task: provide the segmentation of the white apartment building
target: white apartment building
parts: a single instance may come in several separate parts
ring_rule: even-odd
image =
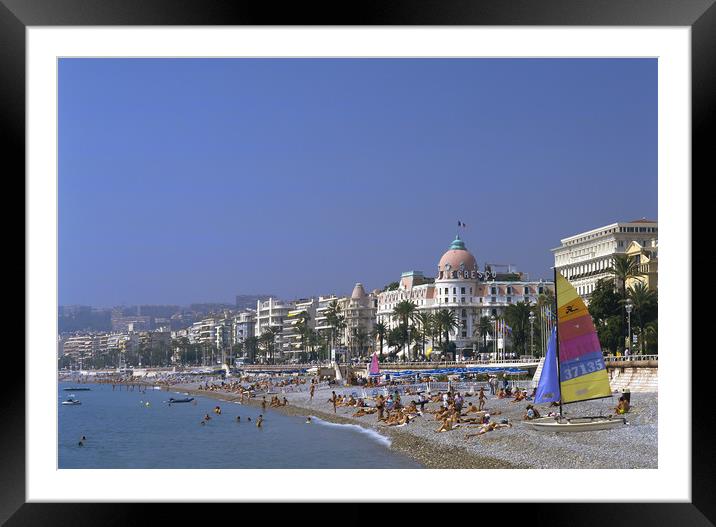
[[[289,354],[306,352],[302,345],[302,339],[297,326],[302,317],[303,312],[308,315],[308,327],[315,329],[316,310],[318,301],[312,298],[303,300],[305,299],[295,301],[295,307],[288,312],[281,331],[282,353]]]
[[[254,325],[254,335],[260,337],[269,327],[279,331],[275,341],[275,350],[279,351],[283,349],[283,339],[281,334],[285,320],[291,310],[295,309],[295,303],[278,300],[270,298],[265,301],[257,301],[257,306]]]
[[[613,278],[606,270],[611,267],[615,255],[625,253],[631,242],[636,242],[643,247],[650,247],[655,246],[658,236],[658,222],[643,218],[629,222],[619,222],[594,229],[562,239],[559,247],[552,249],[555,261],[554,265],[577,290],[581,297],[588,302],[590,296],[599,280]]]
[[[233,339],[235,343],[243,343],[247,339],[254,336],[256,311],[250,309],[240,313],[234,317],[233,324]]]

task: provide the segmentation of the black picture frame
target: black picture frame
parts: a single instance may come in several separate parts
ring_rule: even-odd
[[[419,0],[316,3],[295,1],[279,8],[268,2],[189,0],[0,0],[0,62],[2,74],[0,104],[6,156],[15,167],[6,178],[25,173],[25,30],[27,26],[143,25],[348,25],[609,26],[690,26],[692,43],[692,174],[702,174],[702,179],[716,173],[712,145],[716,107],[716,8],[713,0]],[[713,438],[701,423],[713,422],[713,403],[692,390],[692,503],[651,504],[509,504],[509,523],[541,523],[540,519],[549,519],[550,525],[712,525],[716,519],[714,476],[716,472]],[[12,525],[95,525],[134,524],[145,506],[140,504],[25,504],[25,362],[22,354],[5,352],[4,364],[14,375],[3,380],[5,392],[14,396],[0,398],[2,446],[0,450],[0,521]],[[703,348],[698,367],[692,369],[692,386],[709,386],[713,352]],[[340,513],[344,517],[359,506],[351,505]],[[185,507],[173,506],[174,513],[185,514]],[[670,397],[681,397],[685,394],[666,394]],[[691,255],[684,255],[688,266]]]

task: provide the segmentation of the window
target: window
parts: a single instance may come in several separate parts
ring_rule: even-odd
[[[461,297],[461,303],[465,303],[465,297]]]
[[[457,301],[455,297],[453,297],[452,301],[453,303],[457,303]]]
[[[464,296],[465,292],[465,287],[461,287],[461,294],[463,294]]]
[[[467,316],[466,311],[466,309],[462,309],[461,312],[462,317],[466,317]]]
[[[497,288],[495,287],[491,287],[491,293],[492,295],[496,295],[497,293]]]
[[[469,288],[470,294],[471,296],[473,293],[473,288],[471,287]]]
[[[540,286],[538,289],[538,293],[541,294],[543,294],[543,287]]]
[[[456,294],[456,289],[457,288],[453,287],[453,294]]]
[[[512,294],[512,288],[513,287],[509,286],[507,288],[507,295]]]
[[[448,299],[449,298],[445,297],[444,302],[447,303],[448,303]]]
[[[508,296],[507,299],[507,303],[511,303],[512,302],[512,298]]]
[[[529,287],[525,286],[524,289],[524,294],[527,295],[529,294]]]
[[[494,296],[491,297],[491,302],[494,303],[496,302],[496,297]]]

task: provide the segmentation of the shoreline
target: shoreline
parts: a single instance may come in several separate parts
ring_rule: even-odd
[[[424,469],[647,469],[658,468],[658,392],[632,393],[632,407],[627,416],[628,425],[609,431],[604,430],[585,433],[551,433],[535,431],[522,420],[524,404],[512,404],[511,400],[488,396],[486,410],[499,419],[507,418],[514,426],[467,440],[465,432],[472,431],[469,426],[445,433],[435,433],[436,423],[430,413],[412,421],[409,426],[395,427],[388,426],[368,416],[353,417],[354,407],[339,407],[336,415],[327,400],[331,390],[316,391],[316,396],[311,401],[307,392],[274,393],[280,397],[287,397],[287,406],[265,408],[287,416],[314,416],[329,423],[357,425],[364,429],[374,431],[390,440],[389,450],[412,459]],[[200,390],[197,382],[171,385],[159,384],[144,379],[134,384],[146,388],[154,387],[163,391],[235,403],[241,400],[240,394],[225,391]],[[577,403],[565,407],[565,416],[570,417],[611,414],[619,394],[615,391],[612,400],[604,399]],[[242,402],[246,407],[260,408],[263,394]],[[629,452],[629,456],[613,456],[613,444],[618,444]],[[547,405],[535,405],[545,415],[552,409]],[[439,402],[426,405],[427,410],[436,409]],[[467,402],[477,402],[473,396],[466,394]]]
[[[423,469],[511,469],[530,468],[495,458],[475,454],[462,447],[453,447],[448,450],[432,443],[426,439],[411,433],[407,430],[384,426],[370,426],[364,421],[353,418],[322,411],[296,404],[289,400],[289,405],[280,407],[267,407],[265,411],[274,411],[285,415],[306,417],[310,415],[332,423],[358,425],[366,429],[373,430],[390,439],[391,443],[389,449],[406,456],[421,464]],[[229,402],[235,402],[240,400],[240,395],[228,392],[199,390],[185,385],[175,385],[173,386],[162,386],[163,391],[172,391]],[[261,399],[253,398],[242,403],[254,407],[261,407]]]

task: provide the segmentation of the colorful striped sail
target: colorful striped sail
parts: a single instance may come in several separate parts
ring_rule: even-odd
[[[555,272],[557,296],[557,321],[559,344],[558,352],[559,356],[561,400],[563,404],[580,401],[607,397],[611,397],[611,390],[600,344],[590,315],[583,301],[575,289],[559,272]]]

